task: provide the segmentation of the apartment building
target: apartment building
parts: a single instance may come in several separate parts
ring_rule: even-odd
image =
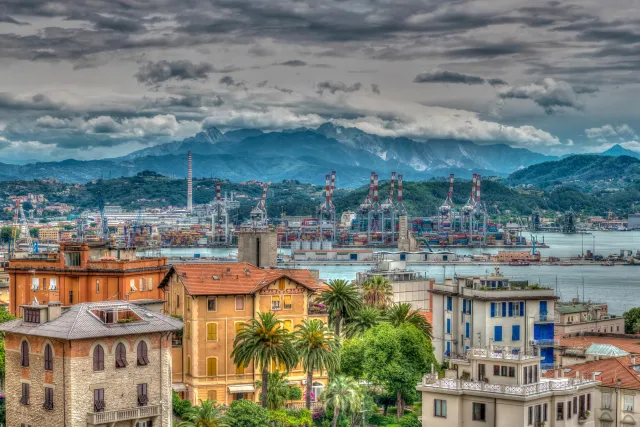
[[[558,371],[566,376],[573,376],[577,375],[585,377],[594,376],[599,382],[598,391],[594,396],[593,408],[598,427],[626,427],[640,424],[640,377],[640,359],[633,356],[624,357],[593,361],[547,372],[544,377],[558,376]]]
[[[422,425],[426,427],[497,427],[534,426],[566,427],[575,426],[596,427],[594,411],[598,404],[596,400],[598,382],[591,377],[578,375],[572,378],[555,375],[550,378],[540,378],[542,357],[534,352],[489,348],[471,348],[464,357],[455,360],[456,370],[448,371],[445,378],[438,378],[437,374],[427,374],[417,387],[422,399]]]
[[[172,422],[171,393],[171,335],[182,328],[182,322],[177,319],[152,312],[143,307],[123,301],[106,302],[77,304],[64,312],[59,302],[25,305],[19,307],[23,318],[0,324],[0,331],[5,334],[6,357],[6,383],[5,394],[7,427],[34,426],[57,426],[170,427]]]
[[[581,302],[575,299],[570,302],[558,302],[555,306],[556,319],[555,326],[555,335],[558,336],[582,332],[588,332],[620,334],[624,334],[624,317],[613,315],[608,313],[608,305],[604,303]]]
[[[514,348],[526,351],[538,348],[543,360],[542,368],[554,367],[554,304],[557,299],[552,289],[530,284],[526,281],[514,281],[504,276],[496,269],[493,275],[448,278],[441,284],[435,284],[430,291],[433,317],[433,326],[435,354],[440,361],[460,355],[464,356],[471,347],[484,348],[490,346],[500,346]]]
[[[11,259],[5,272],[9,275],[10,291],[9,311],[13,314],[17,313],[20,306],[31,303],[35,299],[44,304],[50,301],[59,301],[64,305],[72,305],[77,303],[116,300],[164,300],[164,292],[157,287],[169,268],[166,258],[142,258],[137,256],[135,249],[115,249],[102,242],[93,243],[81,242],[62,242],[57,253],[31,254],[24,258]]]
[[[57,227],[43,227],[38,229],[38,240],[41,242],[58,242],[60,238],[60,229]]]
[[[197,264],[174,265],[160,284],[166,292],[165,313],[183,317],[185,326],[183,335],[174,339],[173,388],[183,397],[194,403],[207,398],[225,405],[236,399],[256,399],[255,382],[260,379],[260,374],[252,364],[247,367],[236,366],[231,356],[236,333],[243,323],[257,317],[259,312],[273,312],[282,320],[284,328],[291,331],[304,319],[317,318],[327,321],[327,313],[323,306],[313,303],[313,297],[320,290],[321,282],[308,270],[262,269],[247,263]],[[290,385],[297,385],[304,390],[306,383],[305,373],[300,365],[287,374]],[[326,376],[315,375],[313,384],[314,400],[319,397],[326,384]],[[271,370],[282,369],[272,365]]]

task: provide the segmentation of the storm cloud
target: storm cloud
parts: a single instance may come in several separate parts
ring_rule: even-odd
[[[568,108],[578,110],[584,109],[584,103],[579,99],[578,95],[570,84],[564,81],[557,81],[551,78],[546,78],[540,82],[517,86],[508,86],[499,90],[499,96],[503,99],[527,99],[532,101],[544,109],[547,114],[553,114],[562,108]]]
[[[172,79],[179,80],[206,80],[209,74],[215,71],[212,64],[208,63],[196,63],[186,60],[170,61],[162,60],[157,62],[149,62],[139,68],[135,76],[138,82],[150,85],[158,84]]]
[[[342,92],[347,93],[359,91],[362,88],[362,84],[360,82],[356,82],[350,85],[344,83],[340,81],[324,81],[316,83],[316,90],[319,94],[323,94],[325,90],[333,94],[337,92]]]
[[[480,77],[442,70],[433,70],[433,71],[421,73],[416,76],[413,81],[415,83],[443,83],[458,84],[477,85],[485,83],[485,79]]]

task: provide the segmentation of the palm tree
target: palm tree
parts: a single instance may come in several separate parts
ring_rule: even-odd
[[[297,364],[297,353],[291,342],[291,336],[274,313],[259,313],[259,319],[252,319],[248,322],[242,324],[236,336],[234,343],[234,348],[231,354],[236,365],[241,365],[246,368],[252,361],[261,369],[262,383],[262,406],[267,408],[268,376],[270,363],[283,364],[287,371]]]
[[[306,396],[306,408],[311,410],[311,398],[313,379],[313,371],[317,370],[321,373],[326,370],[330,375],[337,370],[339,363],[339,359],[337,349],[337,342],[333,334],[324,325],[322,321],[318,319],[303,320],[302,324],[296,325],[296,330],[293,334],[294,338],[294,344],[297,350],[302,363],[303,368],[307,373]]]
[[[427,321],[425,317],[415,310],[411,311],[411,303],[398,303],[400,304],[395,304],[387,311],[385,319],[395,327],[397,327],[404,323],[412,324],[424,334],[428,339],[432,339],[432,329],[431,324]]]
[[[381,276],[373,276],[363,283],[362,288],[362,297],[365,304],[372,307],[383,309],[390,305],[393,301],[393,288],[389,280]]]
[[[379,309],[372,307],[364,306],[345,324],[345,334],[347,338],[361,338],[367,330],[379,324],[382,319],[382,314]]]
[[[332,427],[336,427],[338,420],[341,411],[348,412],[354,412],[359,405],[362,397],[358,386],[354,379],[343,375],[337,375],[329,384],[325,393],[325,409],[333,407],[333,414]]]
[[[271,410],[277,410],[283,407],[287,399],[289,391],[289,385],[285,375],[277,370],[274,372],[269,374],[268,379],[268,389],[267,408]]]
[[[202,406],[191,406],[183,415],[183,421],[178,424],[178,427],[222,427],[225,425],[220,421],[221,413],[218,407],[214,402],[207,399],[206,401],[200,401]]]
[[[361,306],[360,296],[355,286],[346,280],[342,279],[335,279],[328,282],[328,289],[324,290],[319,296],[318,301],[326,306],[329,312],[329,320],[334,325],[336,338],[340,338],[340,331],[341,323],[355,313]]]

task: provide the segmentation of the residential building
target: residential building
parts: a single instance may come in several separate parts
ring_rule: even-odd
[[[86,426],[143,427],[170,427],[172,422],[171,369],[171,337],[173,332],[182,328],[182,322],[177,319],[152,312],[143,307],[123,301],[78,304],[63,312],[60,302],[50,302],[46,305],[24,305],[20,307],[22,318],[0,324],[0,331],[4,333],[6,350],[6,381],[5,394],[7,426],[55,426],[82,427]]]
[[[377,263],[375,267],[370,270],[362,272],[358,272],[356,278],[356,284],[361,285],[369,279],[376,276],[381,276],[388,280],[392,284],[395,303],[410,303],[414,309],[423,312],[431,312],[432,306],[429,291],[435,282],[435,279],[427,277],[424,273],[406,269],[406,261],[389,261],[385,260]]]
[[[60,229],[57,227],[42,227],[38,229],[38,240],[41,242],[58,242],[60,239]]]
[[[594,408],[596,422],[599,427],[605,427],[632,426],[640,424],[640,359],[633,356],[614,358],[593,361],[547,372],[546,377],[558,376],[558,372],[567,376],[574,376],[578,375],[584,377],[594,376],[599,382],[598,391],[594,396],[593,408]]]
[[[554,362],[554,303],[557,299],[552,289],[530,284],[526,281],[514,281],[503,276],[496,267],[494,274],[484,276],[447,278],[443,284],[435,284],[430,291],[432,301],[435,356],[440,360],[465,354],[472,347],[504,346],[513,347],[526,351],[537,348],[543,359],[542,368],[552,367]]]
[[[59,252],[38,254],[31,254],[26,257],[11,259],[6,270],[10,278],[10,300],[9,309],[12,314],[16,314],[20,305],[29,304],[35,299],[44,304],[50,301],[59,301],[64,305],[71,305],[84,302],[92,302],[113,300],[164,299],[164,292],[157,287],[169,268],[166,258],[142,258],[137,256],[135,249],[114,249],[103,243],[69,242],[60,244]]]
[[[561,336],[568,334],[583,332],[600,332],[607,333],[624,334],[624,318],[620,316],[612,315],[608,313],[608,305],[604,303],[581,302],[576,299],[570,302],[557,302],[555,306],[555,312],[557,316],[555,324],[555,336]]]
[[[624,356],[631,354],[640,354],[640,335],[613,334],[609,333],[582,332],[577,334],[566,335],[561,337],[556,337],[557,344],[556,351],[556,360],[558,363],[558,367],[568,367],[577,364],[581,364],[592,360]]]
[[[318,318],[327,321],[325,306],[313,303],[313,297],[322,285],[310,270],[262,269],[247,263],[225,263],[209,264],[174,264],[160,285],[166,292],[165,313],[184,318],[185,328],[182,337],[176,337],[174,344],[173,388],[193,403],[209,398],[223,404],[242,398],[256,400],[255,382],[260,379],[260,373],[253,364],[246,367],[235,365],[231,356],[237,332],[242,324],[258,317],[260,312],[271,312],[276,314],[287,330],[292,331],[303,319]],[[306,375],[300,365],[287,374],[289,383],[305,388]],[[313,377],[314,401],[319,397],[327,378],[318,374]],[[281,367],[271,366],[271,370],[278,369],[282,371]]]
[[[4,270],[4,268],[0,267],[0,305],[8,309],[10,297],[9,277]]]
[[[540,378],[540,363],[544,358],[533,353],[506,348],[498,349],[490,348],[471,348],[463,358],[455,360],[456,369],[448,372],[445,378],[438,378],[438,374],[427,374],[417,388],[422,398],[422,425],[426,427],[479,427],[492,426],[497,427],[534,426],[566,427],[575,426],[596,427],[594,410],[599,405],[594,398],[597,393],[597,381],[588,376]]]

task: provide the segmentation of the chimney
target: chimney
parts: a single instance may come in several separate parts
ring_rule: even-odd
[[[635,366],[636,364],[636,359],[635,355],[632,355],[631,358],[631,365]]]
[[[187,210],[188,212],[192,212],[192,154],[189,150],[188,155],[188,172],[187,181],[188,179],[187,186],[188,184],[187,193]]]
[[[49,322],[54,320],[60,317],[62,313],[61,302],[59,301],[52,301],[48,303],[48,320]]]

